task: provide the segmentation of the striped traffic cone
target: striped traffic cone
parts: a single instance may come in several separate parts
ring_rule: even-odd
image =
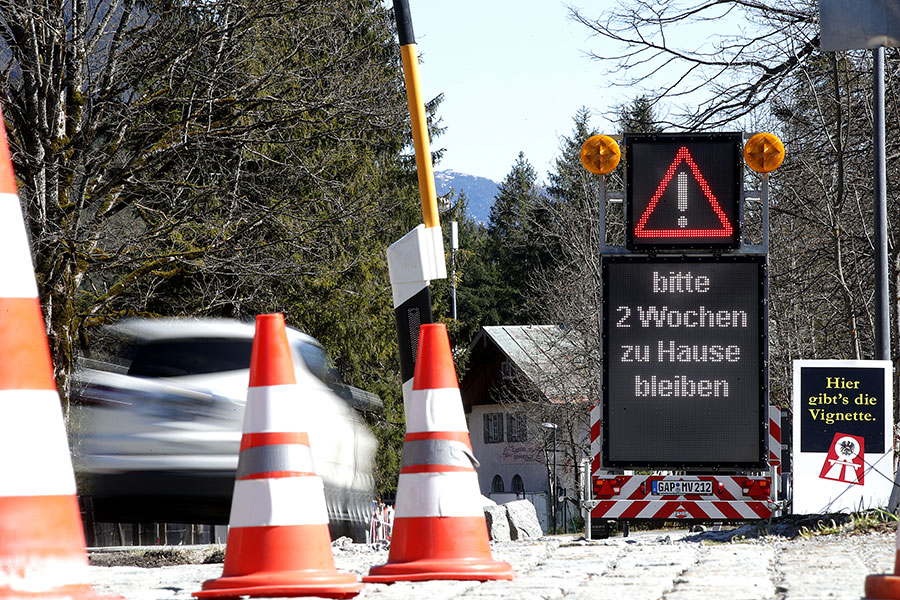
[[[406,421],[407,432],[404,444],[395,507],[395,516],[391,544],[387,564],[373,567],[363,581],[382,583],[447,579],[480,581],[512,578],[516,575],[508,563],[493,560],[472,451],[446,328],[444,324],[422,324],[420,333],[413,385]]]
[[[0,599],[25,598],[84,599],[101,597],[89,584],[87,553],[60,401],[53,376],[50,355],[24,223],[14,178],[3,120],[0,115],[0,253],[4,258],[0,283],[0,406]]]
[[[251,360],[249,388],[243,423],[243,432],[230,517],[223,576],[204,583],[201,591],[192,594],[198,598],[229,598],[241,596],[317,596],[333,598],[349,598],[358,595],[363,587],[355,575],[336,571],[333,558],[322,479],[314,473],[308,435],[303,429],[304,413],[311,408],[300,398],[282,314],[257,316]]]
[[[870,575],[866,577],[864,591],[866,600],[900,600],[900,527],[898,527],[897,536],[897,549],[895,555],[895,561],[894,574],[884,574]]]

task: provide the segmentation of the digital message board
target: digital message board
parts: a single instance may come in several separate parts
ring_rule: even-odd
[[[632,468],[653,467],[674,469],[696,467],[763,468],[766,455],[767,381],[766,273],[764,256],[653,257],[633,256],[605,256],[602,263],[604,308],[603,341],[603,463],[609,467]]]
[[[711,248],[727,249],[739,247],[741,238],[741,197],[743,170],[741,133],[687,135],[667,134],[633,134],[625,136],[626,178],[626,246],[633,250]]]

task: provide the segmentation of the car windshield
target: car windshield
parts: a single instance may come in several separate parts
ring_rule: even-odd
[[[128,375],[144,377],[167,377],[203,374],[244,369],[249,368],[252,348],[252,340],[246,339],[239,340],[229,339],[180,339],[145,343],[136,347],[134,356],[128,371]]]
[[[313,374],[327,384],[332,385],[341,382],[341,378],[339,373],[325,352],[323,348],[309,343],[300,343],[293,346],[296,353],[298,350],[304,362]]]

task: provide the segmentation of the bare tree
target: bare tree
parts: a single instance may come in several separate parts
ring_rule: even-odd
[[[183,300],[175,311],[240,311],[241,304],[278,291],[271,277],[323,269],[331,258],[342,268],[358,259],[336,247],[351,224],[372,221],[375,193],[360,181],[380,181],[379,163],[394,160],[403,145],[404,103],[389,19],[379,1],[296,0],[145,2],[125,0],[16,3],[2,0],[0,4],[0,73],[4,82],[2,101],[60,387],[65,393],[80,339],[88,327],[128,312],[147,310],[162,293]]]
[[[766,107],[771,100],[784,91],[783,84],[796,67],[809,59],[818,48],[818,4],[812,0],[694,0],[684,3],[661,0],[631,0],[614,4],[597,18],[571,5],[570,15],[608,44],[610,49],[590,52],[591,56],[609,65],[612,84],[631,89],[643,89],[657,102],[681,103],[665,126],[697,130],[718,128]],[[707,40],[698,42],[696,31],[716,30]]]
[[[871,358],[874,348],[875,326],[873,310],[874,259],[871,138],[872,127],[870,66],[866,56],[832,53],[816,57],[795,72],[792,93],[771,104],[773,120],[789,151],[783,167],[773,177],[772,247],[770,253],[770,294],[772,326],[773,395],[780,405],[789,403],[791,360],[801,358]],[[896,159],[899,149],[895,136],[889,135],[888,155],[894,157],[888,164],[890,230],[900,207],[896,184],[900,181]],[[887,68],[894,74],[900,64],[893,52]],[[888,95],[889,109],[897,111],[896,96]],[[891,235],[890,252],[893,258],[898,251]],[[896,264],[891,268],[896,278]]]
[[[595,132],[589,128],[590,112],[582,108],[575,117],[575,130],[572,136],[562,138],[555,172],[551,173],[548,194],[541,197],[530,214],[531,243],[540,248],[535,252],[546,259],[531,271],[527,284],[528,310],[546,324],[541,343],[535,346],[529,367],[509,374],[494,396],[510,410],[523,411],[530,428],[529,435],[543,455],[550,481],[552,458],[551,437],[539,426],[543,422],[554,423],[563,480],[573,492],[569,497],[579,503],[584,499],[584,488],[578,483],[581,460],[591,457],[590,412],[602,399],[602,314],[601,257],[605,244],[619,242],[623,233],[621,223],[607,231],[605,219],[606,210],[619,214],[620,205],[614,210],[606,201],[605,185],[614,183],[588,173],[580,163],[579,153],[582,143]]]

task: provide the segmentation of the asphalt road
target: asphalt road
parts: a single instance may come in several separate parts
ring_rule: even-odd
[[[589,542],[570,536],[556,536],[524,541],[493,543],[493,559],[509,562],[518,574],[514,580],[485,582],[447,581],[366,585],[359,597],[383,600],[522,599],[572,599],[595,600],[599,598],[638,600],[752,600],[860,599],[867,574],[892,572],[896,553],[896,536],[890,533],[859,535],[839,534],[808,539],[773,536],[723,542],[732,536],[714,532],[692,534],[685,531],[654,531]],[[192,592],[201,590],[202,581],[222,576],[222,563],[189,564],[148,568],[137,566],[91,566],[90,573],[95,590],[106,593],[117,593],[130,600],[190,599]],[[386,563],[388,551],[365,545],[349,544],[334,549],[336,567],[363,576],[371,566]],[[147,558],[147,564],[158,564],[155,559]]]

